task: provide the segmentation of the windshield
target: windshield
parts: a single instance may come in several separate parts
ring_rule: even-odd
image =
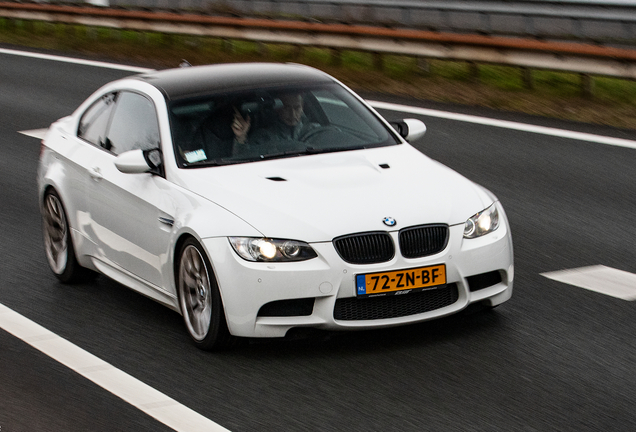
[[[238,93],[220,94],[175,102],[170,105],[171,126],[176,156],[180,167],[214,166],[320,153],[344,151],[399,144],[399,142],[376,117],[349,92],[337,84],[308,86],[293,86],[262,90],[245,91]]]

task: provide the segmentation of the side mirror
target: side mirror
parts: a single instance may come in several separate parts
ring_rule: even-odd
[[[425,133],[427,129],[425,124],[421,121],[417,119],[405,119],[398,121],[390,122],[390,125],[406,140],[410,142],[415,141],[421,138]]]
[[[115,161],[115,165],[119,171],[123,173],[134,174],[150,172],[157,173],[162,164],[162,156],[159,149],[144,150],[138,149],[125,152],[117,156]]]

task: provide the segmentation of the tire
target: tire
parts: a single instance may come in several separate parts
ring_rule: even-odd
[[[43,220],[43,232],[45,252],[49,266],[57,278],[63,283],[69,284],[83,281],[95,274],[88,269],[81,267],[77,261],[71,234],[71,230],[65,210],[58,193],[53,189],[49,189],[44,196],[42,216]]]
[[[220,293],[209,260],[200,244],[193,238],[188,238],[180,249],[178,256],[178,264],[176,268],[176,283],[178,291],[180,308],[186,328],[195,345],[199,348],[206,351],[217,350],[229,347],[234,339],[230,334],[227,325]]]

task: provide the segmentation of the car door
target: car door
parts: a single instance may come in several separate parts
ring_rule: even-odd
[[[73,214],[72,218],[75,222],[74,230],[82,236],[75,239],[77,251],[79,255],[95,256],[97,250],[94,235],[91,228],[89,203],[87,199],[94,177],[90,169],[96,159],[103,156],[105,151],[100,144],[105,140],[106,132],[113,110],[116,93],[108,92],[96,99],[81,115],[76,132],[63,137],[64,141],[68,140],[71,145],[65,147],[65,179],[68,184],[67,188],[73,197],[72,201],[66,203],[69,211]]]
[[[116,94],[115,103],[106,134],[88,170],[93,179],[87,190],[87,199],[90,211],[90,221],[91,233],[97,246],[97,258],[117,271],[122,271],[127,276],[133,275],[157,288],[166,287],[162,277],[168,256],[174,210],[170,184],[162,176],[150,173],[130,174],[120,172],[115,165],[116,157],[124,152],[137,149],[148,150],[161,147],[160,134],[155,106],[150,98],[132,91],[123,91]]]

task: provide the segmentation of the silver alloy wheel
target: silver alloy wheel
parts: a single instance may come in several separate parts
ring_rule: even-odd
[[[56,195],[50,193],[45,197],[43,216],[45,249],[46,255],[50,266],[54,273],[59,275],[63,273],[68,263],[69,253],[68,254],[69,240],[69,233],[67,220],[61,203]]]
[[[179,275],[178,282],[182,313],[184,314],[185,322],[192,337],[197,341],[202,341],[207,335],[210,328],[212,309],[212,290],[209,274],[203,257],[198,249],[194,245],[189,245],[182,251],[179,267]]]

